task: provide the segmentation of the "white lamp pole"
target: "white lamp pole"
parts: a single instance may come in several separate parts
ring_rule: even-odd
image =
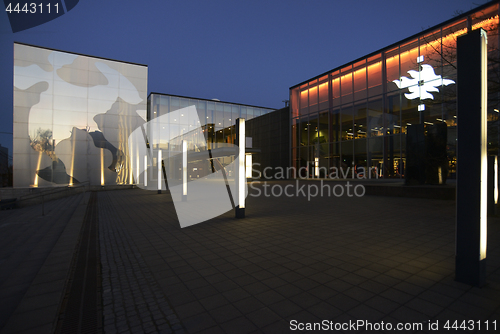
[[[187,171],[187,141],[183,139],[182,144],[182,201],[187,201],[188,190]]]
[[[161,194],[162,188],[161,180],[162,178],[162,151],[159,147],[158,150],[158,161],[157,159],[158,176],[157,174],[158,180],[157,184],[158,188],[158,194]]]
[[[144,158],[144,176],[143,174],[144,180],[144,187],[147,188],[147,169],[148,165],[147,160],[147,155],[145,155]]]
[[[246,180],[245,161],[245,119],[239,117],[236,121],[236,140],[238,147],[238,163],[236,175],[236,179],[238,199],[238,204],[235,208],[235,218],[245,218],[245,184]]]

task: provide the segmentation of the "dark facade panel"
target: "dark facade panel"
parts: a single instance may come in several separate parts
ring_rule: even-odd
[[[252,137],[252,147],[261,151],[252,155],[252,160],[254,164],[254,169],[262,173],[266,167],[272,168],[266,170],[266,177],[274,177],[281,170],[286,171],[289,166],[290,157],[289,150],[290,126],[290,115],[289,106],[250,120],[246,122],[247,130],[247,137]],[[257,172],[252,175],[257,178]]]

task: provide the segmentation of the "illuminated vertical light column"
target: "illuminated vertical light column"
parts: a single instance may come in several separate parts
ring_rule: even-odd
[[[245,136],[245,119],[239,117],[236,121],[236,142],[238,146],[238,164],[236,167],[236,183],[237,187],[238,204],[235,208],[235,218],[245,218],[245,185],[246,181],[245,162],[245,147],[246,143]]]
[[[315,157],[317,158],[314,158],[314,175],[317,179],[319,176],[319,158]]]
[[[497,205],[498,203],[498,163],[498,156],[495,156],[494,159],[494,182],[493,186],[494,190],[494,204]]]
[[[132,184],[134,183],[133,176],[133,171],[134,167],[132,163],[129,163],[129,169],[128,184]],[[129,154],[132,155],[133,153],[133,148],[131,147],[129,147]],[[125,182],[126,183],[127,183],[126,179]]]
[[[487,38],[485,30],[478,29],[457,38],[457,148],[456,237],[456,256],[455,279],[460,282],[476,286],[485,285],[486,263],[487,207],[487,175],[488,169],[487,146]]]
[[[252,155],[250,154],[246,154],[245,162],[246,170],[246,178],[252,178]]]
[[[100,149],[100,153],[101,171],[101,186],[104,186],[105,182],[104,175],[104,149],[102,148]]]
[[[137,177],[135,181],[136,184],[139,184],[140,164],[140,154],[139,147],[136,143],[136,173]]]
[[[75,149],[76,143],[75,144],[76,136],[72,136],[72,149],[71,160],[70,175],[70,179],[69,186],[73,186],[74,174],[75,153]]]
[[[136,163],[137,178],[135,178],[134,183],[137,184],[139,183],[139,178],[138,176],[140,172],[140,157],[139,152],[137,152]],[[133,175],[132,176],[133,178]]]
[[[419,71],[418,70],[419,76],[419,84],[418,82],[419,90],[419,103],[418,107],[419,119],[419,123],[422,124],[424,123],[424,118],[425,104],[422,103],[422,99],[421,98],[422,94],[421,89],[422,91],[421,85],[422,87],[421,83],[423,82],[422,73],[422,66],[418,65]],[[421,55],[417,57],[417,64],[419,64],[423,62],[424,61],[424,57],[425,56]]]
[[[133,159],[131,159],[128,164],[129,168],[128,167],[128,171],[125,172],[125,176],[124,181],[123,179],[124,184],[133,184],[133,174],[134,166]],[[129,144],[128,148],[128,152],[131,158],[134,153],[134,148],[132,144]],[[125,163],[124,168],[127,168],[127,163]]]
[[[148,164],[147,162],[148,158],[147,160],[147,155],[145,155],[144,158],[144,175],[143,173],[144,181],[144,187],[147,188],[147,180],[148,182],[147,173]]]
[[[158,148],[157,166],[158,172],[157,176],[158,178],[157,186],[158,188],[158,194],[161,194],[162,188],[161,177],[162,179],[162,152],[160,148]]]
[[[187,141],[183,139],[182,144],[182,201],[187,201],[188,190],[187,169]]]

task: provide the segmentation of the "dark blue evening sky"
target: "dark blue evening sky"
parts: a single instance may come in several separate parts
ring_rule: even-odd
[[[59,18],[28,30],[12,33],[6,11],[0,14],[0,145],[9,147],[9,154],[12,155],[12,127],[13,41],[50,48],[148,65],[148,91],[204,98],[275,108],[283,107],[283,100],[288,99],[288,88],[298,83],[410,36],[453,17],[457,11],[467,11],[487,2],[486,0],[354,0],[350,1],[330,0],[248,0],[244,1],[194,0],[153,0],[143,1],[121,0],[81,0],[75,8]]]

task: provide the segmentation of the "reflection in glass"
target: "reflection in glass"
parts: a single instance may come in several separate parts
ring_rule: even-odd
[[[28,166],[15,165],[14,170],[30,169],[31,177],[27,178],[15,172],[14,187],[41,186],[72,185],[84,182],[92,184],[130,184],[134,182],[130,177],[130,169],[125,158],[129,153],[126,141],[128,134],[145,121],[143,117],[146,106],[146,95],[147,87],[136,86],[132,82],[147,83],[147,67],[45,49],[14,43],[14,101],[24,101],[22,106],[15,103],[14,115],[27,113],[27,117],[15,117],[14,128],[15,137],[29,138],[31,152],[28,156]],[[19,146],[14,152],[14,156],[18,156],[25,149]],[[135,78],[127,78],[126,72],[134,73]]]
[[[405,41],[333,70],[290,88],[290,108],[294,119],[301,115],[307,115],[312,118],[300,118],[300,122],[294,123],[297,141],[303,146],[298,157],[294,157],[295,167],[305,166],[318,151],[309,134],[311,121],[319,114],[319,133],[328,133],[328,156],[319,135],[318,142],[321,148],[319,163],[329,158],[330,166],[366,163],[367,167],[376,168],[378,177],[405,177],[405,148],[407,127],[414,124],[422,124],[426,129],[443,123],[447,124],[447,150],[449,166],[449,176],[453,177],[456,169],[456,128],[457,124],[456,103],[456,85],[450,82],[456,80],[456,37],[467,33],[468,21],[472,30],[482,28],[488,32],[489,69],[489,88],[488,118],[489,124],[488,149],[491,154],[498,153],[498,102],[498,53],[499,5],[495,3],[466,16],[462,16]],[[430,85],[441,79],[436,77],[433,81],[423,73],[431,69],[437,75],[446,80],[429,89]],[[324,127],[323,109],[329,112],[328,128]],[[410,85],[397,85],[394,80],[411,79]],[[412,101],[407,97],[417,91]],[[423,90],[431,95],[422,94]]]

